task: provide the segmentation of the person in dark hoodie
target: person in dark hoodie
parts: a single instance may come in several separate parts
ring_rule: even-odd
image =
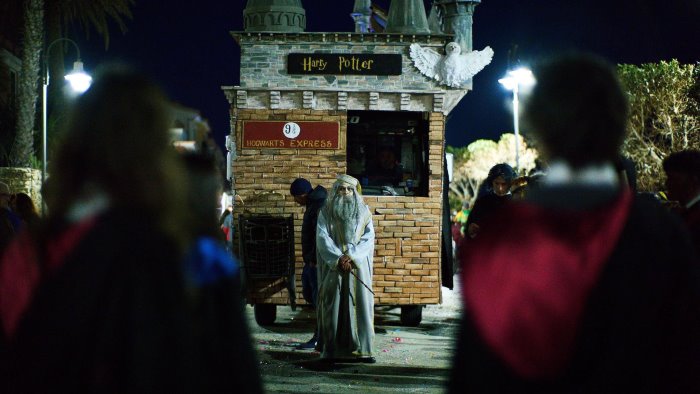
[[[301,206],[305,207],[304,217],[303,217],[301,237],[302,245],[302,253],[304,264],[302,275],[302,286],[304,299],[312,306],[316,308],[318,295],[316,240],[316,231],[319,211],[323,206],[326,200],[328,194],[326,189],[322,185],[317,185],[314,189],[308,180],[304,178],[296,178],[290,186],[290,193],[293,197],[295,202]],[[305,343],[299,345],[299,349],[314,349],[318,347],[319,338],[318,331],[316,327],[313,337]]]
[[[700,254],[700,151],[696,150],[685,150],[672,153],[663,160],[663,167],[667,177],[666,184],[670,198],[676,200],[680,205],[676,211],[680,216],[691,234],[697,253]]]
[[[479,232],[479,241],[466,251],[470,263],[463,271],[463,295],[465,311],[449,384],[449,392],[576,393],[696,393],[700,385],[700,295],[700,267],[695,263],[690,239],[682,224],[659,204],[636,196],[621,184],[614,164],[626,133],[627,103],[613,66],[593,55],[569,54],[542,63],[534,71],[537,82],[525,103],[524,123],[535,137],[551,166],[541,186],[529,192],[524,201],[513,202],[502,208],[488,227]]]
[[[464,228],[463,233],[470,238],[475,238],[483,225],[487,225],[491,217],[513,198],[510,190],[512,181],[514,180],[516,174],[512,167],[505,163],[495,164],[490,170],[486,178],[482,183],[479,189],[478,195]]]

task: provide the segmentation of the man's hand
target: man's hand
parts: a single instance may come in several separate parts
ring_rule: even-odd
[[[353,269],[352,261],[350,257],[346,255],[342,255],[339,259],[338,263],[338,267],[341,272],[349,272]]]

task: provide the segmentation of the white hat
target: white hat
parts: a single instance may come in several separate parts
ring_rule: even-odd
[[[336,183],[345,183],[350,185],[356,188],[359,183],[359,181],[355,178],[349,175],[345,174],[337,175],[337,179]]]

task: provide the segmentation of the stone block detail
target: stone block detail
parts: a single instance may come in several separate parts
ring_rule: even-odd
[[[242,109],[246,108],[247,106],[247,91],[243,90],[239,90],[237,91],[236,92],[236,102],[237,108]]]
[[[312,109],[314,106],[314,92],[312,91],[303,91],[303,103],[302,107],[305,109]]]
[[[411,99],[411,95],[407,93],[401,93],[400,100],[400,110],[405,111],[409,110]]]
[[[371,110],[378,110],[379,108],[379,93],[377,92],[369,92],[369,102],[368,109]]]
[[[278,109],[280,106],[281,99],[281,95],[279,91],[270,91],[270,96],[269,100],[271,109]]]
[[[442,94],[435,94],[433,100],[433,111],[436,112],[441,112],[443,111],[444,101],[444,95]]]
[[[337,109],[343,111],[347,110],[348,100],[348,93],[346,92],[338,92],[337,95]]]

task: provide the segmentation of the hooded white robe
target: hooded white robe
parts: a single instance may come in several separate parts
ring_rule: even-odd
[[[355,229],[355,239],[346,243],[342,242],[342,230],[329,221],[323,209],[319,212],[316,242],[318,255],[319,293],[317,316],[322,346],[321,358],[351,358],[371,356],[374,336],[374,295],[350,273],[343,273],[338,268],[338,260],[344,253],[350,257],[354,265],[353,273],[371,289],[372,285],[373,259],[375,235],[370,211],[366,205],[361,203],[359,219]]]

